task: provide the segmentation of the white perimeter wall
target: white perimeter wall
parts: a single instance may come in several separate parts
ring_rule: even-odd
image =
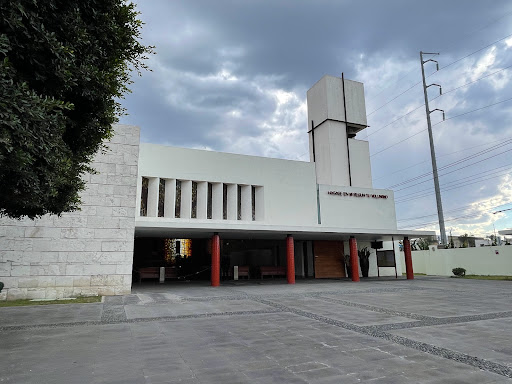
[[[156,177],[170,179],[202,181],[219,183],[263,186],[264,218],[260,221],[254,221],[255,224],[310,226],[317,225],[317,212],[315,171],[313,163],[258,157],[191,149],[163,146],[151,144],[140,144],[139,179],[143,177]],[[202,221],[211,222],[229,222],[229,220],[195,219],[184,219],[196,222]],[[184,221],[180,218],[172,219],[156,217],[151,220]],[[248,223],[240,220],[234,222],[244,223]],[[138,198],[140,203],[140,186]]]
[[[499,246],[497,247],[486,247],[443,249],[437,249],[433,247],[425,251],[412,251],[413,269],[414,273],[423,273],[428,275],[453,276],[452,269],[458,267],[466,268],[466,274],[487,275],[512,275],[512,246]],[[405,272],[405,259],[402,251],[400,259]],[[436,249],[433,252],[432,248]]]
[[[109,150],[96,156],[92,166],[99,174],[83,176],[87,183],[86,189],[82,194],[82,211],[64,214],[60,217],[47,215],[35,220],[25,219],[19,221],[0,217],[0,280],[6,285],[0,295],[0,300],[9,300],[30,298],[57,298],[79,296],[125,294],[131,292],[132,267],[135,219],[135,203],[139,141],[139,127],[119,125],[114,127],[115,134],[108,145]]]
[[[321,226],[360,229],[375,229],[396,230],[396,217],[393,191],[389,190],[368,189],[364,188],[332,186],[333,185],[319,185],[319,196],[321,211]],[[363,197],[332,195],[328,194],[329,191],[334,191],[352,193],[387,195],[387,199],[367,197]]]

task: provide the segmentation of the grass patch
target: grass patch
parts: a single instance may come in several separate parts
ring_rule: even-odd
[[[427,274],[423,273],[414,273],[414,276],[427,276]],[[403,276],[406,276],[406,273],[402,273]]]
[[[26,299],[9,301],[0,301],[0,307],[26,306],[41,305],[64,304],[71,304],[92,303],[101,302],[101,296],[92,296],[90,297],[79,297],[75,299],[62,300],[40,301],[31,301],[30,299]]]
[[[512,281],[512,276],[498,275],[465,275],[465,276],[461,278],[470,279],[489,280],[505,280]]]

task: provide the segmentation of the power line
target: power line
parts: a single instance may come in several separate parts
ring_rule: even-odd
[[[507,171],[504,175],[508,174],[509,168],[512,164],[508,164],[498,168],[505,168],[507,169],[496,170],[483,175],[475,174],[443,184],[443,190],[450,190],[448,189],[454,186],[450,185],[455,183],[457,185],[464,183],[458,183],[464,180],[472,177],[476,177],[472,180],[475,180],[506,171]],[[419,197],[414,195],[421,194],[425,192],[430,191],[430,188],[422,190],[413,192],[397,197],[397,200],[400,200],[404,198],[408,198],[409,196],[414,197]],[[502,176],[501,174],[496,176]],[[430,179],[426,181],[431,181]],[[445,175],[440,175],[443,176]]]
[[[471,182],[466,182],[459,185],[452,186],[448,188],[442,188],[443,192],[452,190],[464,187],[470,185],[478,183],[498,177],[505,176],[510,174],[512,173],[508,172],[506,173],[497,175]],[[432,195],[432,193],[431,192],[427,192],[422,195],[408,197],[402,196],[405,198],[403,199],[399,199],[399,201],[395,201],[396,204],[402,203],[420,198],[426,197]]]
[[[452,117],[451,117],[432,125],[435,126],[443,123],[446,121],[478,111],[512,100],[512,98],[509,98],[486,106],[469,111]],[[424,129],[420,131],[419,131],[412,135],[389,146],[371,155],[370,157],[372,157],[385,151],[401,143],[410,139],[427,130],[428,129]]]
[[[442,95],[439,95],[429,100],[432,101],[454,91],[475,83],[481,80],[494,75],[507,69],[512,67],[512,64],[505,67],[490,74],[485,75],[470,82],[457,87],[447,91],[444,91]],[[368,134],[367,133],[367,138],[378,132],[407,116],[424,106],[426,104],[421,104],[423,105],[418,106],[412,110],[387,124],[380,128]]]
[[[477,50],[470,53],[465,56],[458,59],[442,67],[437,71],[430,74],[425,78],[427,78],[440,71],[449,67],[454,64],[463,60],[487,48],[512,36],[512,33],[491,43]],[[367,115],[367,117],[371,116],[374,113],[380,110],[385,106],[392,102],[418,85],[422,83],[421,80],[410,87],[382,105]]]
[[[481,215],[481,213],[477,214],[470,214],[458,217],[446,219],[445,222],[454,221],[458,221],[463,219],[474,218]],[[424,227],[428,225],[436,224],[439,222],[435,221],[434,222],[430,222],[418,224],[416,224],[412,227],[402,227],[398,229],[405,229],[407,228],[411,229],[415,229]]]
[[[506,102],[512,100],[512,98],[507,98],[509,99],[502,100],[498,102],[488,105],[485,106],[480,108],[457,115],[450,117],[433,125],[434,126],[444,123],[446,121],[462,116],[481,110]]]
[[[504,40],[510,37],[512,37],[512,34],[509,35],[504,37],[491,43],[486,46],[475,51],[469,54],[450,63],[439,69],[442,70],[450,66],[467,58],[475,54],[476,53],[481,52],[481,51],[490,47],[495,44]]]
[[[467,176],[463,178],[448,182],[443,184],[443,186],[446,186],[455,182],[470,178],[475,176],[479,177],[483,177],[481,176],[477,176],[479,175],[483,172],[488,172],[486,171],[481,171],[481,172]],[[506,168],[512,166],[512,164],[507,164],[507,165],[496,168],[490,172],[485,174],[488,175],[493,174],[497,172],[502,172],[497,169]],[[411,186],[400,189],[394,191],[396,192],[422,184],[426,182],[430,182],[432,180],[430,179],[423,181],[415,184]],[[446,175],[444,174],[443,174],[439,176],[441,177]],[[404,197],[408,195],[404,195],[400,197]],[[415,193],[417,192],[412,192]]]
[[[443,170],[459,164],[469,160],[500,148],[507,145],[512,144],[512,138],[506,141],[494,146],[490,147],[486,149],[475,153],[453,162],[445,165],[438,169]],[[385,189],[392,189],[392,188],[407,184],[409,183],[431,175],[433,172],[428,172],[421,175],[408,179],[397,184],[391,185]],[[405,187],[401,189],[406,189]]]
[[[476,202],[472,202],[474,203],[468,205],[457,208],[447,211],[445,212],[451,212],[451,213],[462,210],[466,210],[469,207],[474,209],[478,209],[475,206]],[[435,213],[430,215],[420,216],[413,218],[401,219],[403,220],[396,220],[399,221],[407,221],[416,220],[422,218],[430,217],[433,216],[437,216],[437,213]],[[512,202],[502,204],[491,208],[486,210],[490,212],[498,207],[506,205],[511,204]],[[421,224],[410,224],[414,226],[420,225]],[[432,222],[426,224],[435,223],[437,223],[437,221]],[[486,211],[482,211],[480,212],[485,213]]]
[[[497,18],[492,20],[481,27],[470,32],[465,35],[466,37],[471,35],[484,29],[491,25],[495,25],[497,21],[498,21],[512,14],[512,11],[511,11],[504,14]],[[381,91],[375,95],[370,98],[373,99],[380,95],[384,90],[397,83],[398,83],[408,76],[414,71],[417,69],[413,68],[409,71],[403,76],[397,80],[381,89]],[[455,46],[455,42],[454,42],[448,47],[452,47]],[[447,51],[446,47],[444,50]]]
[[[433,213],[435,214],[424,215],[422,216],[412,217],[404,219],[397,220],[397,222],[406,221],[414,221],[419,219],[428,217],[437,216],[437,213]],[[445,213],[451,213],[460,211],[465,210],[469,209],[468,208],[473,206],[473,204],[472,204],[465,206],[450,210],[445,211]]]
[[[501,142],[506,138],[502,138],[494,141],[481,144],[456,151],[444,154],[438,156],[438,158],[443,157],[449,156],[454,154],[462,152],[479,147],[499,142]],[[421,164],[428,162],[428,160],[426,160],[421,162],[417,163],[405,168],[403,168],[388,174],[386,174],[375,179],[372,181],[376,181],[386,177],[397,173],[414,167]]]

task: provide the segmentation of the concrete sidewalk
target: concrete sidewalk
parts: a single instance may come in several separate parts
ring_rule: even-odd
[[[413,281],[397,280],[351,282],[308,280],[289,286],[283,280],[229,283],[213,289],[205,283],[186,283],[158,285],[135,285],[132,295],[105,298],[104,303],[0,308],[0,383],[276,383],[512,383],[512,283],[502,281],[485,281],[442,278],[418,278]]]

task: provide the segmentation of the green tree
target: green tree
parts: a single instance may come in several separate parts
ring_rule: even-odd
[[[460,247],[463,248],[468,248],[469,246],[469,237],[467,233],[463,234],[465,235],[459,237],[460,243],[461,243]]]
[[[430,242],[428,238],[419,238],[417,242],[417,247],[418,245],[419,250],[429,250],[429,248]]]
[[[140,43],[141,23],[133,4],[118,0],[1,0],[0,5],[0,118],[0,179],[2,183],[0,190],[0,214],[15,218],[26,216],[33,218],[47,213],[58,214],[79,209],[80,202],[79,193],[85,186],[81,176],[84,172],[93,172],[89,165],[93,157],[102,147],[103,141],[112,135],[112,126],[123,112],[118,100],[129,91],[130,74],[133,69],[138,73],[147,68],[144,61],[154,48]]]

